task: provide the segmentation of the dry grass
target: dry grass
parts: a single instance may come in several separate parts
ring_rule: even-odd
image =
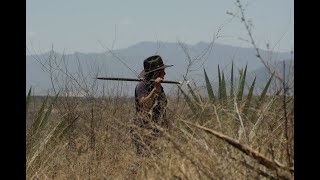
[[[168,114],[171,120],[172,126],[170,130],[163,132],[163,136],[156,141],[157,154],[146,158],[137,159],[128,129],[131,119],[134,115],[134,102],[125,98],[107,99],[85,99],[68,97],[59,99],[41,137],[45,136],[60,119],[68,121],[78,117],[64,132],[62,137],[57,138],[45,147],[41,154],[30,167],[27,172],[27,179],[127,179],[134,179],[129,170],[130,164],[137,162],[140,166],[136,168],[137,172],[136,179],[260,179],[264,177],[284,178],[292,176],[287,172],[269,169],[254,159],[235,148],[224,141],[201,130],[182,122],[183,120],[201,125],[219,132],[238,140],[241,144],[245,144],[270,159],[274,159],[288,167],[288,158],[286,154],[286,144],[284,136],[284,118],[281,112],[281,104],[275,103],[270,110],[263,116],[263,120],[252,141],[248,143],[243,136],[239,138],[239,131],[240,123],[234,111],[219,106],[205,105],[202,114],[194,117],[185,102],[169,99]],[[247,136],[254,124],[244,117],[242,118]],[[291,151],[290,159],[293,159],[293,123],[289,127]],[[293,112],[289,111],[288,118],[293,122]],[[33,119],[34,114],[31,110],[27,118]],[[62,105],[68,101],[69,109]],[[293,109],[291,102],[288,109]],[[32,108],[38,109],[38,105]]]

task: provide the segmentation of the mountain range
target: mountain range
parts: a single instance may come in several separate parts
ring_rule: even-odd
[[[113,50],[109,50],[99,53],[86,53],[76,52],[72,54],[62,54],[54,51],[54,50],[40,54],[26,55],[26,77],[27,91],[31,85],[34,90],[34,95],[42,95],[46,94],[48,89],[52,86],[48,72],[44,69],[48,69],[50,62],[53,67],[57,64],[64,69],[75,74],[81,69],[85,76],[93,78],[97,75],[101,77],[123,77],[136,78],[143,68],[143,60],[149,56],[156,54],[161,56],[165,64],[172,64],[173,66],[166,69],[166,79],[171,80],[182,80],[188,69],[188,62],[192,62],[187,75],[187,80],[194,80],[197,84],[201,85],[205,84],[203,72],[204,68],[213,83],[217,82],[218,77],[217,74],[219,65],[220,71],[224,71],[225,76],[230,76],[231,63],[234,63],[234,69],[235,76],[239,74],[237,69],[244,68],[247,64],[248,79],[248,83],[252,82],[253,77],[258,75],[257,80],[261,78],[264,82],[268,75],[265,70],[264,66],[256,55],[255,49],[239,47],[214,43],[213,44],[202,42],[192,45],[181,43],[155,42],[140,42],[127,48]],[[285,61],[289,64],[293,61],[293,55],[289,52],[270,52],[265,50],[259,49],[260,54],[263,59],[277,63]],[[109,86],[115,84],[116,82],[99,81],[98,83],[107,83]],[[130,82],[127,89],[132,89],[136,83]],[[53,72],[58,72],[54,67]],[[132,95],[130,90],[128,95]]]

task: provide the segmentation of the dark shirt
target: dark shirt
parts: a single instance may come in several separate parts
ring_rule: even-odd
[[[154,99],[152,108],[149,112],[145,112],[139,104],[139,98],[148,96],[148,95],[154,87],[142,81],[137,84],[137,85],[135,89],[135,98],[136,114],[135,121],[140,121],[139,125],[142,121],[144,124],[149,120],[153,120],[151,121],[158,123],[160,119],[165,118],[165,108],[167,104],[167,100],[162,85],[160,93],[158,93]]]

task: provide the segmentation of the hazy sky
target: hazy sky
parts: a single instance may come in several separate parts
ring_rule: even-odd
[[[133,45],[141,41],[152,41],[175,42],[180,41],[191,45],[200,42],[198,41],[210,42],[221,26],[222,28],[219,33],[220,37],[215,41],[219,43],[245,47],[250,47],[251,45],[240,38],[248,39],[244,26],[240,21],[226,14],[227,11],[236,13],[238,11],[234,0],[115,0],[27,0],[26,13],[26,45],[28,49],[33,48],[37,51],[47,51],[51,49],[52,44],[55,51],[62,52],[64,49],[66,53],[81,52],[102,52],[106,50],[103,46],[112,47],[112,43],[114,49],[123,48]],[[254,26],[252,32],[260,49],[261,48],[266,49],[266,42],[276,51],[293,51],[294,43],[293,35],[294,31],[294,0],[241,0],[243,5],[247,4],[245,13],[248,19],[251,19]]]

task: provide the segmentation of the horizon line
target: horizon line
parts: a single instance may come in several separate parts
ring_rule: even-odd
[[[166,41],[149,41],[145,40],[147,41],[140,41],[126,47],[119,48],[117,49],[113,49],[113,51],[115,51],[124,50],[139,44],[142,43],[168,43],[177,44],[178,42],[179,41],[174,42]],[[70,55],[78,53],[87,54],[101,53],[105,53],[107,51],[93,52],[87,52],[75,51],[67,53],[63,53],[64,50],[62,51],[53,50],[54,53],[55,52],[59,54]],[[246,47],[233,45],[221,43],[214,42],[213,44],[219,45],[228,46],[236,48],[253,49],[255,48],[253,47]],[[196,42],[198,43],[192,43],[194,44],[182,42],[180,43],[191,46],[194,46],[201,43],[204,43],[209,45],[212,42],[201,41]],[[281,53],[287,53],[294,52],[294,50],[285,50],[283,51],[274,51],[272,52]],[[31,55],[37,55],[41,54],[41,53],[35,54],[31,54],[26,51],[26,56]],[[266,51],[270,51],[269,50],[261,48],[257,48],[260,50]],[[48,53],[52,51],[52,50],[48,50],[44,52],[42,54]]]

